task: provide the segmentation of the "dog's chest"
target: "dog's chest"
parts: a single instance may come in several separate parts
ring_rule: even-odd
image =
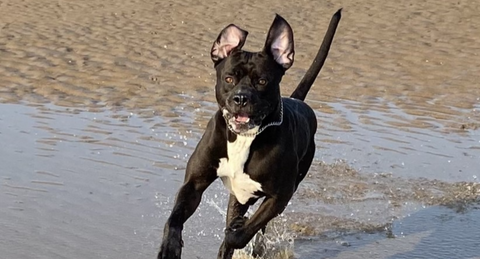
[[[259,197],[254,193],[262,190],[261,184],[251,179],[249,175],[244,172],[244,166],[248,158],[250,147],[255,137],[237,136],[235,142],[227,142],[227,148],[228,158],[221,158],[217,171],[217,175],[221,178],[224,184],[237,199],[241,204],[245,204],[249,199]]]

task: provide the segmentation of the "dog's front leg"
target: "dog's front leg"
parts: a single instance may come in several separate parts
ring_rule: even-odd
[[[249,206],[248,204],[242,205],[244,204],[239,203],[235,196],[232,194],[230,194],[227,212],[226,223],[227,230],[230,226],[232,221],[237,218],[242,217],[243,217],[248,210]],[[230,247],[228,247],[224,241],[221,246],[217,257],[219,259],[229,259],[233,258],[234,248]]]
[[[242,216],[234,218],[230,223],[230,224],[225,231],[225,237],[224,242],[226,247],[237,249],[244,248],[257,232],[265,227],[268,222],[283,212],[289,201],[293,193],[293,189],[290,194],[284,194],[280,197],[266,197],[258,209],[250,219],[248,219]]]
[[[174,207],[170,216],[165,225],[164,230],[163,240],[160,251],[158,255],[158,259],[177,259],[181,258],[181,251],[183,246],[183,242],[181,233],[185,222],[193,213],[199,205],[203,191],[195,187],[195,183],[190,181],[185,183],[184,184],[179,191]]]
[[[185,180],[177,195],[174,207],[165,225],[162,244],[157,259],[180,259],[183,245],[182,236],[182,232],[184,224],[187,220],[196,210],[201,200],[202,195],[206,188],[217,178],[216,171],[216,167],[218,167],[218,160],[205,150],[210,150],[208,143],[213,143],[205,140],[208,138],[203,138],[197,147],[187,165]]]

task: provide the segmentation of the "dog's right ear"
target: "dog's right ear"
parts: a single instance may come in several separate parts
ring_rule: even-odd
[[[248,32],[239,28],[235,24],[230,24],[222,30],[216,40],[213,44],[211,51],[211,58],[214,63],[216,63],[227,57],[235,49],[241,49],[245,42]]]

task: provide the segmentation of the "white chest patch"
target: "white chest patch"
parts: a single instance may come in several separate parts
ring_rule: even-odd
[[[261,184],[251,179],[249,175],[244,172],[244,166],[249,154],[251,144],[255,137],[237,135],[235,142],[227,142],[227,148],[228,158],[221,158],[217,172],[217,174],[222,180],[227,189],[229,189],[230,193],[234,195],[241,204],[245,204],[250,198],[259,197],[253,193],[258,191],[262,191]],[[258,131],[258,128],[253,129]]]

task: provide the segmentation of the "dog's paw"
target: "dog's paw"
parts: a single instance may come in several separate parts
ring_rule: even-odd
[[[239,217],[234,218],[231,222],[227,230],[232,231],[236,231],[244,227],[245,224],[248,218],[247,217],[243,217],[239,216]]]
[[[157,259],[180,259],[183,245],[183,241],[181,237],[182,236],[175,235],[177,236],[171,236],[163,240]]]
[[[226,246],[235,249],[239,249],[245,247],[249,240],[247,236],[246,235],[244,226],[248,218],[244,217],[238,217],[234,219],[233,219],[228,228],[226,228],[225,233],[225,242]]]

